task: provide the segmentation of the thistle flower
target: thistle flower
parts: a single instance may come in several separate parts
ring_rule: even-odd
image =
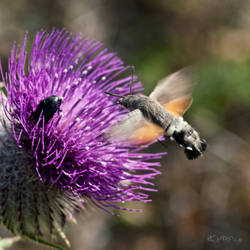
[[[0,134],[1,159],[0,164],[0,220],[15,234],[19,234],[37,240],[53,234],[57,228],[61,229],[68,218],[72,217],[74,213],[84,207],[86,199],[102,209],[116,208],[131,211],[135,210],[122,207],[118,204],[128,201],[149,202],[149,196],[142,191],[153,191],[151,180],[161,172],[154,168],[160,164],[150,160],[159,158],[162,154],[150,154],[137,152],[141,149],[121,142],[110,142],[105,133],[111,126],[119,121],[126,111],[118,105],[114,105],[114,97],[106,96],[105,91],[114,91],[121,95],[128,94],[131,77],[121,77],[122,73],[129,69],[115,54],[103,49],[101,43],[84,39],[80,35],[75,37],[65,31],[53,30],[50,34],[43,31],[38,32],[28,54],[27,49],[27,34],[21,47],[14,44],[8,64],[8,72],[4,73],[1,66],[2,77],[7,93],[7,98],[2,97],[2,102]],[[133,91],[138,92],[143,88],[139,82],[133,84]]]

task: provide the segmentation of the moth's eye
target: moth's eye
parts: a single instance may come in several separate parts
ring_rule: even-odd
[[[121,102],[119,98],[115,103],[117,104],[121,104]]]

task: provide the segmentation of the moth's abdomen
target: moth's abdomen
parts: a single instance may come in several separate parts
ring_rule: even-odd
[[[191,148],[187,147],[184,151],[186,155],[189,160],[195,159],[202,155],[202,153],[206,150],[207,144],[206,140],[200,138],[199,143],[198,141],[199,149],[200,150],[195,149],[197,148],[193,146]]]
[[[193,128],[186,122],[181,118],[177,118],[172,120],[172,122],[167,130],[165,130],[165,136],[174,138],[175,141],[182,147],[184,147],[184,151],[188,159],[192,160],[197,158],[202,155],[203,152],[205,151],[207,146],[207,142],[199,136],[198,132]]]

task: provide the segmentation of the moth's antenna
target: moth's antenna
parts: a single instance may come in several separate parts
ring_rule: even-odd
[[[128,94],[132,95],[132,88],[134,75],[135,71],[135,67],[133,66],[131,66],[132,73],[131,74],[131,79],[129,87],[130,87],[130,93]],[[121,97],[119,98],[123,97],[117,94],[114,94],[109,92],[105,92],[105,94],[116,97]]]
[[[130,89],[130,95],[132,95],[132,88],[134,75],[135,71],[135,67],[133,66],[131,66],[131,70],[132,70],[131,76]]]
[[[136,66],[131,66],[132,73],[131,74],[131,80],[129,84],[129,94],[132,95],[132,87],[134,79],[135,67]],[[109,92],[105,91],[107,92],[103,92],[108,95],[121,97],[123,97],[117,94],[113,94]]]
[[[105,92],[105,94],[112,96],[119,97],[123,97],[117,94],[114,94],[109,92]]]

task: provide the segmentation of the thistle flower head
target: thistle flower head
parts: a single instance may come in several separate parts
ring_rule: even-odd
[[[159,158],[161,154],[152,154],[140,153],[131,145],[120,142],[110,142],[105,132],[120,119],[126,111],[119,105],[114,105],[114,98],[105,94],[106,91],[112,91],[120,95],[125,95],[129,93],[130,76],[126,77],[120,77],[130,67],[125,67],[120,58],[103,48],[101,43],[85,39],[80,36],[73,37],[66,31],[53,30],[50,34],[42,31],[37,34],[28,54],[27,50],[27,34],[22,47],[14,44],[8,64],[8,72],[1,74],[7,91],[7,99],[2,98],[3,106],[1,136],[2,158],[0,176],[1,181],[0,188],[1,195],[0,202],[0,220],[15,233],[39,236],[53,231],[56,226],[63,227],[67,214],[71,214],[82,206],[82,199],[87,199],[103,209],[113,207],[124,209],[117,204],[121,202],[132,201],[148,202],[150,197],[142,191],[154,191],[147,185],[154,185],[149,181],[160,172],[154,168],[160,164],[150,160]],[[142,88],[139,82],[133,84],[133,92],[139,92]],[[137,172],[143,169],[143,174]]]

